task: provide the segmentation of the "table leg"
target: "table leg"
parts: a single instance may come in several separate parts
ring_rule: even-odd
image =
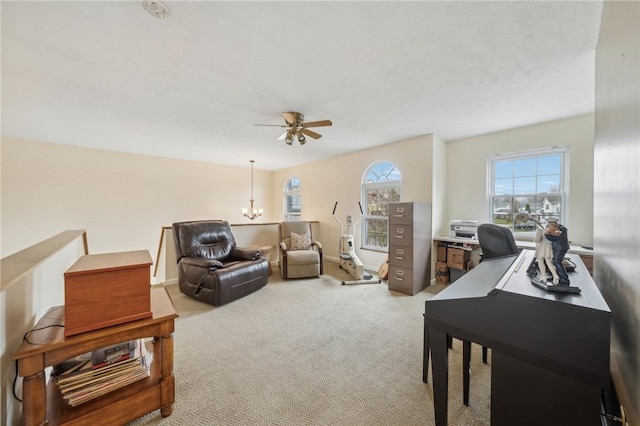
[[[154,338],[154,343],[159,347],[161,359],[160,386],[160,404],[162,417],[167,417],[171,415],[173,410],[173,405],[175,401],[175,378],[173,375],[173,357],[174,353],[173,340],[173,335],[169,335]]]
[[[428,324],[426,318],[424,320],[424,326],[423,359],[423,382],[426,383],[428,382],[428,370],[429,364],[430,348]]]
[[[433,385],[435,420],[436,426],[447,426],[448,394],[448,350],[447,333],[435,328],[430,328],[429,332],[430,338],[430,344],[432,363]]]
[[[464,405],[469,406],[469,396],[470,374],[470,369],[471,347],[471,342],[467,340],[463,340],[463,401]]]
[[[46,424],[46,381],[44,371],[40,371],[33,375],[24,377],[22,386],[23,400],[23,422],[25,426],[38,426]]]

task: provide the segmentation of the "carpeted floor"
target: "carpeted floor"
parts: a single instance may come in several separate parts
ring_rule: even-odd
[[[174,373],[176,381],[176,401],[172,416],[163,419],[157,410],[131,424],[133,425],[434,425],[431,383],[422,383],[422,346],[424,302],[442,287],[432,286],[413,297],[389,291],[385,283],[345,286],[340,282],[351,278],[333,262],[326,262],[324,277],[283,281],[276,267],[266,287],[246,297],[221,307],[210,306],[184,296],[174,284],[167,287],[181,316],[176,320]],[[480,347],[474,345],[472,349],[471,402],[467,408],[462,403],[461,343],[456,340],[449,356],[449,424],[465,426],[489,424],[490,365],[482,364]]]

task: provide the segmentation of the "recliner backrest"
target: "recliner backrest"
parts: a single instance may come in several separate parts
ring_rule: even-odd
[[[312,235],[311,227],[308,221],[287,221],[280,224],[281,239],[290,238],[291,231],[299,234],[303,234],[308,233]]]
[[[518,254],[520,251],[516,244],[511,230],[505,227],[489,223],[483,223],[478,226],[478,238],[482,251],[482,258],[483,260],[511,255]]]
[[[288,248],[290,245],[291,232],[294,232],[298,234],[305,234],[309,233],[311,237],[311,241],[313,241],[313,236],[310,224],[308,221],[286,221],[279,224],[281,240],[285,242]]]
[[[176,248],[177,257],[176,261],[185,256],[196,257],[223,261],[236,247],[236,242],[228,222],[220,220],[208,221],[182,222],[173,224],[174,241]]]

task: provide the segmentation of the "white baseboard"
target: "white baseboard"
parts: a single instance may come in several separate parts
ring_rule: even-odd
[[[164,282],[159,282],[151,284],[153,285],[169,285],[178,284],[178,280],[177,278],[173,278],[173,279],[168,280]]]

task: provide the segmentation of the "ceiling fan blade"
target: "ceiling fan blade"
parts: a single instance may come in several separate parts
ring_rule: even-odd
[[[311,130],[305,128],[301,128],[303,129],[300,129],[300,132],[312,138],[317,139],[321,138],[323,136]]]
[[[319,121],[302,123],[301,126],[306,128],[311,127],[317,127],[332,126],[332,121],[330,120],[323,120]]]
[[[287,130],[278,137],[277,140],[284,140],[287,136],[290,131],[291,130]]]
[[[254,124],[254,126],[265,126],[282,127],[290,127],[286,125],[282,125],[278,124],[279,125],[271,124]]]
[[[294,125],[296,122],[296,118],[294,113],[292,112],[283,112],[282,114],[286,122],[290,125]]]

